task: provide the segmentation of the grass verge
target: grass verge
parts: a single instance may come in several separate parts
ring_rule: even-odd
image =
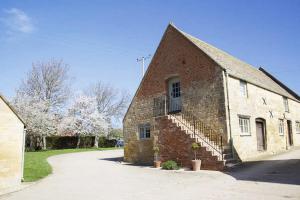
[[[52,173],[52,169],[51,165],[47,162],[47,158],[51,156],[69,153],[83,152],[90,151],[108,150],[117,149],[115,148],[83,148],[81,149],[69,149],[55,150],[51,150],[32,152],[25,152],[24,174],[24,182],[31,182],[36,181],[43,178]]]

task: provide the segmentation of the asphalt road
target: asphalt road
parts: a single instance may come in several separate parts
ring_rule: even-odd
[[[212,171],[201,171],[197,172],[183,171],[166,171],[149,167],[132,166],[119,162],[123,154],[122,150],[91,152],[68,154],[51,157],[49,161],[53,167],[53,174],[23,190],[0,197],[0,199],[13,200],[88,200],[92,199],[107,200],[115,199],[126,200],[157,200],[176,199],[181,200],[204,199],[240,199],[238,200],[247,199],[255,200],[266,199],[300,199],[300,148],[271,158],[265,158],[264,161],[254,162],[241,166],[230,172],[225,173]]]

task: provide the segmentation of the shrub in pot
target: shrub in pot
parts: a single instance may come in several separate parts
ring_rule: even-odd
[[[156,146],[154,148],[153,146],[154,156],[154,166],[155,168],[159,168],[161,166],[161,162],[158,158],[159,148],[160,147]]]
[[[163,163],[162,164],[162,169],[169,170],[178,170],[179,168],[179,167],[175,161],[171,160],[170,160],[168,161],[167,161]]]
[[[194,160],[192,160],[192,167],[193,171],[197,171],[201,169],[201,160],[197,159],[197,151],[200,147],[198,143],[193,143],[192,145],[192,149],[194,152]]]

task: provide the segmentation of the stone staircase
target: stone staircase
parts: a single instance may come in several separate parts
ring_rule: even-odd
[[[190,144],[194,142],[198,143],[201,146],[197,153],[197,159],[202,159],[202,169],[217,170],[223,170],[234,166],[238,164],[237,160],[233,158],[232,150],[231,148],[224,139],[222,135],[215,133],[214,131],[198,120],[195,120],[195,117],[187,113],[180,112],[175,114],[168,114],[167,117],[170,123],[169,128],[178,129],[177,131],[181,132],[181,134],[185,134],[190,140]]]

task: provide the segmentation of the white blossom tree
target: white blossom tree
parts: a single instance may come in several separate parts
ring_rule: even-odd
[[[44,145],[46,144],[45,138],[50,135],[54,135],[56,132],[56,116],[52,113],[46,111],[50,108],[47,102],[34,97],[19,94],[15,97],[14,102],[14,106],[20,115],[25,121],[27,128],[27,134],[30,139],[30,148],[33,149],[37,147],[41,146],[40,142]],[[43,140],[39,141],[41,135]]]
[[[26,77],[22,82],[20,86],[17,90],[17,92],[13,102],[18,111],[27,123],[28,135],[38,138],[38,136],[42,138],[42,148],[46,150],[46,137],[52,134],[57,129],[58,121],[56,116],[61,115],[63,109],[70,95],[70,79],[68,75],[68,66],[61,60],[51,60],[48,62],[39,62],[33,63],[32,68],[28,73]]]
[[[107,135],[112,126],[112,121],[120,119],[123,115],[129,103],[129,97],[128,93],[119,90],[109,85],[99,82],[93,85],[85,91],[85,93],[77,96],[72,100],[71,104],[68,104],[71,94],[70,90],[71,84],[71,80],[68,74],[68,67],[62,60],[51,60],[48,62],[39,62],[33,63],[32,68],[29,72],[18,89],[15,97],[13,103],[15,107],[27,124],[28,136],[36,138],[42,138],[39,144],[44,149],[46,149],[46,136],[50,136],[55,134],[62,135],[75,135],[79,138],[77,146],[79,148],[80,140],[80,136],[90,135],[95,137],[95,146],[98,147],[98,140],[100,135]]]
[[[102,114],[98,112],[97,105],[96,97],[94,97],[83,95],[78,95],[75,99],[68,111],[68,114],[64,118],[60,124],[60,129],[59,127],[60,132],[64,132],[71,133],[74,135],[78,136],[77,149],[80,144],[80,136],[95,136],[95,147],[98,147],[98,140],[100,135],[107,135],[109,124],[109,120]]]
[[[48,105],[49,105],[49,109],[54,110],[58,110],[65,106],[66,103],[70,96],[70,78],[68,74],[69,69],[67,64],[66,64],[61,60],[55,60],[53,59],[47,62],[36,62],[32,64],[32,68],[27,74],[26,78],[22,82],[20,86],[17,91],[17,93],[22,93],[40,100],[43,101],[47,101]]]

